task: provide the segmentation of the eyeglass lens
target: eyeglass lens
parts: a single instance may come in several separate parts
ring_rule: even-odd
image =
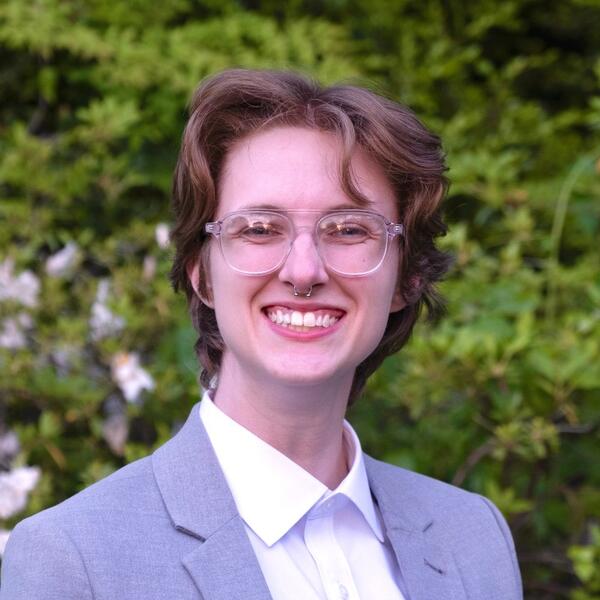
[[[318,220],[315,231],[316,242],[320,256],[327,266],[340,273],[351,275],[364,274],[376,268],[384,257],[387,243],[386,221],[379,215],[367,212],[349,211],[331,213]],[[266,273],[277,268],[287,256],[296,234],[293,223],[286,215],[274,212],[253,212],[236,213],[225,218],[222,223],[220,238],[223,254],[230,266],[239,271],[250,274]]]

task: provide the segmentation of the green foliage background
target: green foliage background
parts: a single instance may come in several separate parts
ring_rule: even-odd
[[[190,94],[202,77],[228,66],[302,69],[326,83],[344,80],[370,85],[410,105],[445,141],[452,184],[446,206],[451,231],[441,244],[456,255],[456,265],[442,289],[448,299],[448,315],[436,326],[420,325],[408,347],[376,373],[351,415],[367,450],[376,456],[486,494],[503,510],[514,532],[528,599],[600,599],[600,252],[600,3],[596,0],[484,0],[468,3],[457,0],[290,0],[168,0],[158,3],[136,0],[3,0],[0,4],[0,262],[13,258],[15,275],[29,269],[41,280],[38,305],[24,308],[18,299],[0,301],[0,321],[25,312],[30,319],[23,348],[0,348],[0,431],[15,430],[22,446],[12,465],[38,465],[43,475],[25,510],[4,524],[7,529],[22,517],[59,501],[165,441],[198,397],[192,332],[182,298],[174,297],[167,280],[171,250],[157,245],[154,227],[168,221],[170,180]],[[137,402],[127,402],[111,377],[111,365],[118,352],[137,352],[156,385]],[[111,282],[106,306],[125,322],[122,330],[99,338],[90,333],[90,313],[101,279]],[[71,241],[79,247],[75,266],[59,276],[49,276],[45,260]],[[126,444],[115,443],[108,422],[117,415],[127,434]]]

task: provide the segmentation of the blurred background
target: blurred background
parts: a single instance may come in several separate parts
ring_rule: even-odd
[[[502,509],[514,533],[528,599],[600,599],[600,2],[596,0],[419,0],[277,0],[1,0],[0,5],[0,551],[16,521],[60,501],[167,440],[199,397],[193,333],[183,298],[174,296],[167,279],[172,250],[169,244],[170,182],[190,95],[201,78],[230,66],[300,69],[326,83],[344,81],[367,85],[409,105],[444,141],[452,184],[445,207],[451,233],[440,244],[456,256],[455,266],[441,289],[448,299],[448,315],[436,325],[419,324],[410,345],[384,364],[350,414],[368,453],[487,495]]]

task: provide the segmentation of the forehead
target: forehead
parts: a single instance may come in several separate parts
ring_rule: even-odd
[[[340,182],[340,161],[342,157],[342,147],[337,137],[331,133],[296,127],[277,127],[258,132],[238,142],[229,152],[225,160],[220,180],[218,217],[237,210],[268,205],[284,209],[312,209],[321,211],[346,206],[358,206],[344,191]],[[357,148],[352,157],[351,164],[354,184],[370,203],[369,208],[378,212],[391,219],[395,218],[397,211],[394,191],[383,169],[361,149]]]

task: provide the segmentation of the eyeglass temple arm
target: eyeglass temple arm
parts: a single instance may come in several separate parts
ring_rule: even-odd
[[[221,223],[217,221],[213,222],[209,222],[205,224],[205,232],[211,234],[215,235],[219,235],[221,232]]]
[[[393,237],[397,235],[402,236],[404,235],[404,226],[401,224],[393,223],[391,223],[387,224],[387,233]]]

